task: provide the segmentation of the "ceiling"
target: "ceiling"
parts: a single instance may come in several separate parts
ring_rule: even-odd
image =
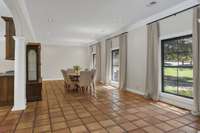
[[[111,34],[128,25],[131,24],[160,12],[184,1],[185,0],[156,0],[157,4],[147,8],[147,4],[153,0],[26,0],[25,2],[36,37],[37,41],[39,41],[45,44],[68,45],[85,45],[98,39],[104,36]]]

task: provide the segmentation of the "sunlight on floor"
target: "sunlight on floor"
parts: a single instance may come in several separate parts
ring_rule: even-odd
[[[101,86],[104,88],[110,90],[117,90],[117,88],[112,86]]]

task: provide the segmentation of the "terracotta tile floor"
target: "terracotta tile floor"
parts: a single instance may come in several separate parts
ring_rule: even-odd
[[[11,107],[0,107],[0,133],[8,132],[25,133],[40,133],[44,132],[68,133],[84,133],[88,132],[95,133],[104,133],[108,132],[113,133],[120,133],[124,132],[137,133],[161,133],[165,132],[174,133],[197,133],[198,129],[200,130],[200,119],[191,115],[189,111],[174,107],[164,103],[158,102],[156,103],[146,99],[141,96],[124,91],[120,91],[111,87],[107,88],[104,86],[98,86],[95,98],[82,94],[78,94],[74,92],[65,94],[62,81],[50,81],[43,83],[43,100],[38,102],[28,103],[26,110],[23,111],[11,112]]]

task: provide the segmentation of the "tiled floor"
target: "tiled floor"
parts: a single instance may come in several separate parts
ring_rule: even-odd
[[[98,133],[104,133],[108,132],[115,133],[127,132],[134,133],[161,133],[165,132],[174,133],[197,133],[198,128],[200,131],[200,119],[191,115],[188,111],[177,108],[160,102],[156,103],[145,99],[142,97],[131,93],[110,88],[108,89],[102,86],[97,87],[96,97],[92,97],[81,94],[69,93],[65,95],[62,81],[53,81],[49,82],[44,82],[43,87],[43,101],[31,103],[28,103],[26,111],[11,112],[9,107],[0,107],[0,133],[6,132],[27,133],[57,132],[60,133],[83,133],[87,132]]]

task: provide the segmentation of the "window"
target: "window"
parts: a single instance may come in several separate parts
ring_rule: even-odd
[[[96,69],[96,54],[93,54],[93,68]]]
[[[162,92],[173,94],[189,98],[192,98],[192,94],[193,76],[193,71],[192,52],[192,35],[188,35],[186,36],[164,40],[162,40],[161,45],[162,51],[161,49],[162,57]]]
[[[112,50],[112,69],[111,67],[112,73],[112,81],[118,82],[119,80],[119,49],[115,49],[117,50]]]

